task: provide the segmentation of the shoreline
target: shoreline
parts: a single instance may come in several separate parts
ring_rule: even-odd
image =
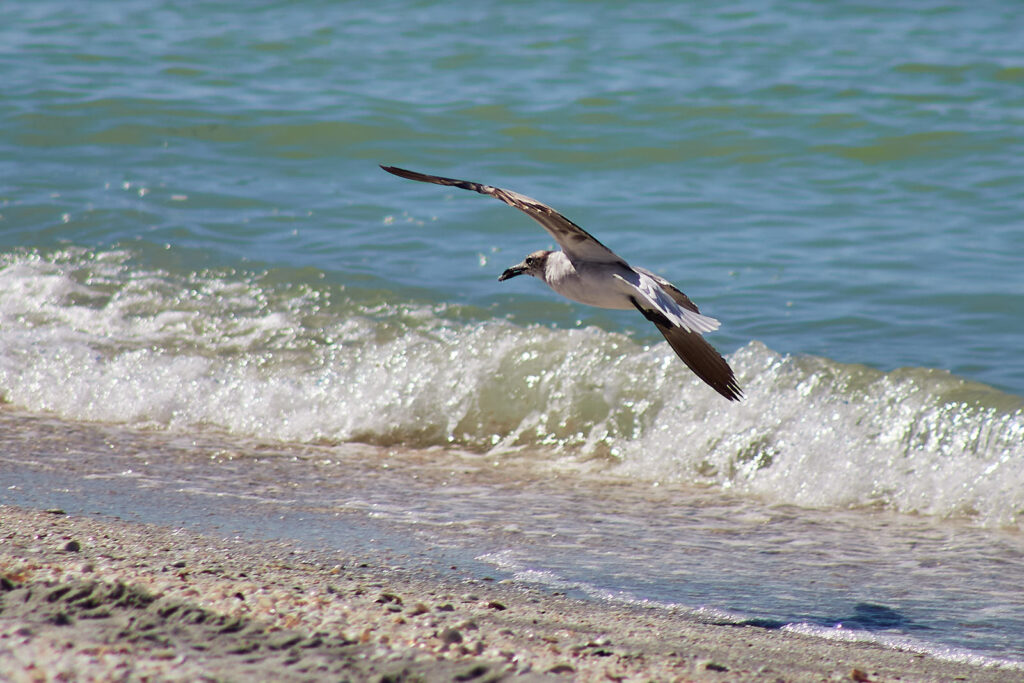
[[[950,661],[861,642],[840,642],[769,628],[706,623],[663,610],[574,599],[505,582],[405,570],[398,556],[352,556],[302,549],[291,543],[218,538],[179,529],[20,508],[0,505],[0,668],[15,681],[55,680],[67,675],[72,680],[310,680],[348,678],[355,680],[546,680],[815,681],[826,680],[919,681],[955,680],[988,681],[1019,680],[1020,671]]]

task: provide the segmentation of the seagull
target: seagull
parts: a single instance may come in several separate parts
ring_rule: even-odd
[[[527,196],[508,190],[474,182],[424,174],[392,166],[381,165],[382,170],[407,179],[470,190],[493,197],[523,212],[542,226],[561,247],[560,251],[539,250],[530,254],[520,263],[505,270],[497,280],[502,281],[524,274],[538,278],[559,294],[576,302],[607,309],[635,309],[656,326],[679,357],[697,376],[726,399],[737,401],[744,395],[728,362],[701,336],[720,327],[718,320],[700,313],[698,308],[686,295],[667,280],[646,269],[632,266],[579,226],[552,208]]]

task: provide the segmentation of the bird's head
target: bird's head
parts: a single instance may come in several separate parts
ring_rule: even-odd
[[[541,250],[531,253],[520,263],[507,269],[499,276],[498,280],[503,281],[519,275],[525,274],[537,277],[543,280],[543,276],[548,257],[553,252]]]

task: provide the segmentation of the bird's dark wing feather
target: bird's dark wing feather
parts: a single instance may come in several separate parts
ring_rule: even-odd
[[[730,400],[739,400],[744,397],[742,390],[739,386],[732,369],[720,354],[696,331],[692,331],[674,324],[662,313],[656,310],[646,309],[635,299],[631,297],[632,304],[642,315],[656,326],[679,357],[698,377],[723,396]]]
[[[743,398],[743,393],[730,366],[725,360],[699,333],[688,331],[680,327],[665,325],[655,321],[656,326],[676,353],[697,376],[727,399],[735,401]]]
[[[580,227],[552,208],[536,200],[516,192],[474,182],[424,174],[396,167],[380,165],[382,169],[395,175],[412,180],[456,187],[491,196],[525,213],[541,225],[555,240],[570,259],[580,259],[589,261],[613,263],[625,261]]]

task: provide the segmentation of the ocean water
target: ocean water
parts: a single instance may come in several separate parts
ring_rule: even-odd
[[[1024,53],[1018,43],[1024,24],[1016,3],[734,3],[727,6],[542,2],[441,7],[419,2],[208,4],[105,2],[76,6],[45,1],[8,6],[0,31],[0,394],[5,404],[2,500],[45,503],[46,483],[77,462],[85,474],[60,486],[86,511],[112,504],[83,483],[95,475],[131,501],[136,480],[109,474],[155,467],[150,485],[171,488],[202,464],[201,502],[230,491],[275,453],[274,475],[295,486],[265,491],[260,503],[372,519],[415,545],[453,548],[514,579],[570,587],[596,599],[624,599],[843,637],[850,633],[954,656],[1024,662],[1024,606],[1013,587],[1024,583]],[[699,383],[638,314],[577,307],[524,278],[498,284],[499,272],[552,240],[525,216],[487,197],[390,177],[378,162],[508,187],[553,205],[630,261],[668,277],[723,326],[708,338],[731,360],[748,399],[733,405]],[[117,447],[141,439],[150,456],[119,469]],[[742,588],[770,575],[771,595]],[[325,520],[319,540],[342,543]],[[168,507],[145,518],[181,521]]]

